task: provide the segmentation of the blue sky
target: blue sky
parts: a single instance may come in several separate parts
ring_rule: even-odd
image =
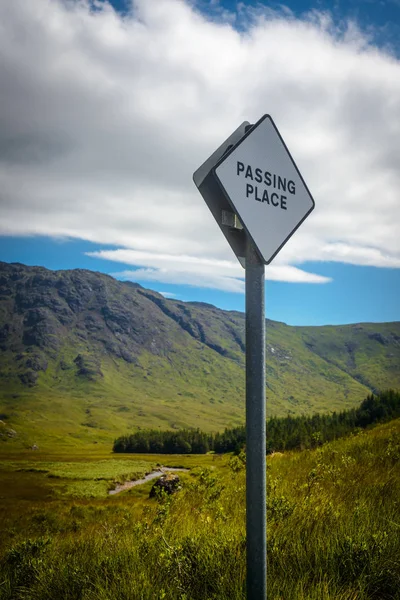
[[[267,7],[278,12],[285,12],[288,8],[297,18],[313,10],[330,13],[333,19],[338,23],[348,20],[352,20],[370,34],[379,46],[390,47],[398,56],[400,51],[399,43],[400,35],[400,0],[315,0],[311,2],[302,0],[292,0],[284,2],[270,2],[263,0],[251,2],[239,2],[235,0],[221,0],[214,2],[207,0],[198,0],[193,3],[203,13],[214,16],[219,15],[222,8],[236,14],[239,5],[244,5],[256,7],[261,6]],[[113,0],[112,3],[116,10],[123,14],[129,14],[130,0]]]
[[[400,320],[399,174],[400,98],[400,1],[245,3],[222,1],[136,0],[134,9],[122,0],[95,4],[42,0],[32,4],[17,0],[6,10],[0,6],[0,122],[4,123],[0,133],[0,260],[59,269],[84,268],[108,273],[122,279],[131,279],[174,298],[208,302],[225,309],[244,310],[244,273],[192,183],[191,174],[245,118],[253,122],[266,112],[272,114],[316,201],[315,210],[267,270],[266,317],[298,325]],[[25,31],[24,44],[17,42],[20,31]]]

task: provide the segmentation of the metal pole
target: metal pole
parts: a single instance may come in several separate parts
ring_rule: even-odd
[[[246,252],[246,417],[246,523],[247,545],[247,600],[266,600],[266,429],[265,396],[265,270],[251,240],[247,237]]]

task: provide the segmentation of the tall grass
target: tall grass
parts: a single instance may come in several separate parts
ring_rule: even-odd
[[[163,495],[156,500],[147,499],[150,483],[117,497],[89,500],[66,499],[35,500],[24,514],[22,505],[2,526],[0,570],[0,598],[6,600],[109,600],[163,599],[180,600],[237,600],[245,598],[245,472],[243,458],[227,456],[182,475],[182,490],[173,496]],[[276,455],[268,459],[267,475],[268,485],[267,515],[268,519],[268,600],[392,600],[400,597],[400,421],[393,422],[313,450]],[[33,478],[34,473],[20,473]]]

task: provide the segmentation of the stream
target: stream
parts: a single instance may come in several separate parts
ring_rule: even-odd
[[[170,472],[188,472],[189,469],[184,468],[162,467],[146,475],[142,478],[137,480],[132,481],[128,481],[122,484],[117,484],[115,489],[109,491],[109,495],[114,495],[123,491],[125,491],[131,488],[145,483],[150,480],[154,479],[163,475]]]

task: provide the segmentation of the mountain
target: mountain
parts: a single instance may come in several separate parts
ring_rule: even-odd
[[[209,304],[170,300],[135,283],[117,281],[109,276],[84,270],[56,271],[16,264],[0,263],[0,419],[18,434],[12,438],[23,444],[44,443],[72,444],[102,442],[138,427],[178,428],[191,426],[215,431],[244,422],[244,382],[245,319],[243,313],[221,310]],[[358,404],[368,393],[389,387],[400,388],[400,323],[367,324],[315,327],[295,327],[267,320],[267,411],[269,415],[297,414],[344,409]]]

